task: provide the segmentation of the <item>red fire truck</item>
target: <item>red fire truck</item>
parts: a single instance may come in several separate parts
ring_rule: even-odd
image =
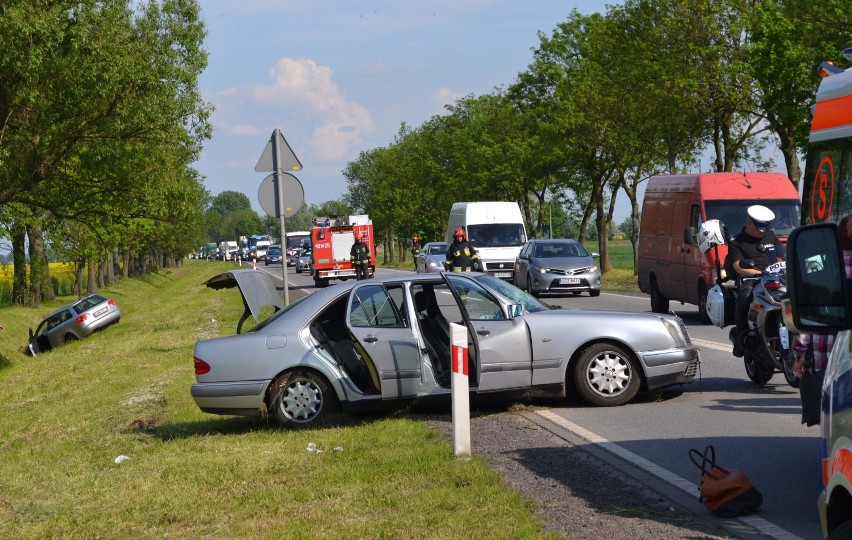
[[[331,279],[337,279],[344,280],[355,277],[356,273],[351,261],[351,249],[355,241],[355,236],[363,233],[367,235],[366,241],[370,251],[369,276],[373,276],[375,269],[375,242],[372,224],[367,215],[356,215],[344,220],[333,217],[314,218],[311,233],[313,277],[316,287],[326,287]]]

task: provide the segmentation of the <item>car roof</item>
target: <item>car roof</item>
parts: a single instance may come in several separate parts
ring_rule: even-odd
[[[574,239],[555,238],[553,239],[532,239],[528,242],[533,243],[579,243]]]

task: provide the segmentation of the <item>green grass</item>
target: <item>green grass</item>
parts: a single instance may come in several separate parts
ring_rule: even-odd
[[[35,326],[47,312],[72,300],[67,297],[37,308],[0,308],[0,485],[0,538],[82,537],[273,538],[552,538],[533,512],[532,502],[500,483],[499,476],[484,459],[455,460],[449,440],[404,410],[371,416],[338,415],[329,427],[310,430],[281,430],[264,419],[214,416],[199,412],[188,391],[193,381],[192,347],[197,339],[233,333],[243,305],[234,290],[213,291],[202,286],[205,279],[232,266],[228,263],[189,261],[180,268],[160,272],[141,279],[123,280],[104,292],[118,302],[123,312],[121,323],[89,338],[30,359],[21,352],[29,326]],[[312,441],[324,452],[311,454],[305,449]],[[115,464],[118,455],[130,456],[130,460]]]

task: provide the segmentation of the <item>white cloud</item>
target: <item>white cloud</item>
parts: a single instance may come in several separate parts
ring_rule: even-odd
[[[297,117],[304,123],[313,125],[313,139],[311,144],[321,159],[338,160],[349,157],[353,148],[361,144],[363,136],[375,130],[374,122],[368,109],[356,102],[346,99],[333,78],[332,70],[307,59],[280,58],[270,71],[268,80],[265,84],[253,85],[249,90],[252,98],[259,102],[285,110]]]
[[[432,94],[432,98],[435,103],[441,107],[445,105],[454,103],[457,99],[463,97],[462,94],[454,92],[448,88],[444,87],[439,89]]]

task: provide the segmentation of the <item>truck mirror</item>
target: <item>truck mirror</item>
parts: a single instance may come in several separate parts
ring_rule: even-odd
[[[695,228],[690,226],[684,229],[684,233],[683,242],[689,245],[694,245],[698,244],[697,240],[697,236]]]
[[[791,232],[787,245],[787,271],[788,290],[792,312],[793,323],[799,330],[812,333],[825,334],[850,329],[849,315],[852,310],[841,248],[839,242],[839,230],[834,223],[821,223],[798,228]]]

